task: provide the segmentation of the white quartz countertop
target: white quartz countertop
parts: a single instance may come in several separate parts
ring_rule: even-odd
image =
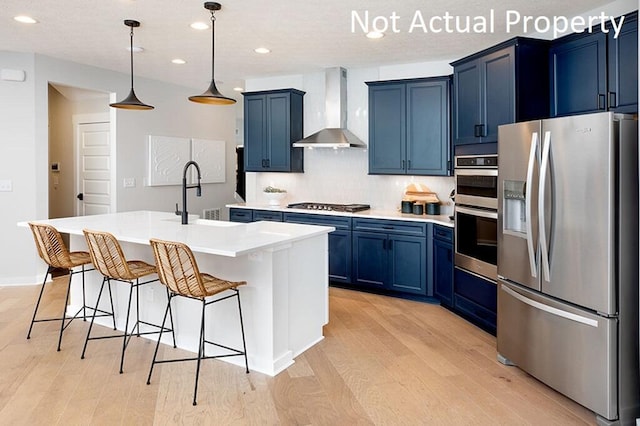
[[[120,241],[149,245],[150,238],[155,238],[186,243],[195,252],[234,257],[252,252],[276,247],[296,241],[328,233],[336,229],[332,227],[275,222],[240,223],[199,219],[190,216],[189,225],[182,225],[180,217],[172,213],[149,211],[133,211],[108,214],[44,220],[35,220],[34,222],[51,224],[62,233],[82,235],[82,230],[87,229],[110,232]],[[28,226],[26,221],[18,223],[19,226]]]
[[[371,209],[353,213],[345,212],[326,211],[290,208],[280,205],[272,205],[257,203],[237,203],[233,204],[229,204],[225,207],[232,208],[242,208],[256,210],[262,210],[277,211],[293,213],[320,214],[324,215],[343,216],[358,218],[385,219],[390,220],[399,220],[421,222],[430,222],[449,227],[454,227],[454,221],[450,219],[448,215],[420,215],[406,214],[399,211]]]

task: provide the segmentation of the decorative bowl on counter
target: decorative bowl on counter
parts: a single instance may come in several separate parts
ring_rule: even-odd
[[[285,198],[287,194],[286,190],[281,189],[269,186],[264,189],[263,192],[264,196],[268,199],[268,204],[276,206],[281,204],[281,200]]]

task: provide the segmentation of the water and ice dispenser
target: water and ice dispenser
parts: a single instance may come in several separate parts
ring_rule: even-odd
[[[526,203],[525,192],[526,182],[522,181],[514,181],[504,180],[503,199],[504,206],[503,211],[503,231],[526,239]]]

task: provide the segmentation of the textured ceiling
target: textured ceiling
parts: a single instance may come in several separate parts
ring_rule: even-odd
[[[247,78],[313,72],[331,66],[355,67],[456,59],[516,35],[522,35],[522,25],[514,26],[510,34],[505,33],[505,17],[508,9],[523,15],[552,17],[556,15],[571,17],[610,2],[599,0],[563,1],[551,0],[512,0],[508,1],[454,0],[280,0],[230,0],[222,3],[222,10],[216,13],[216,80],[221,80],[220,91],[228,93]],[[123,25],[123,19],[136,19],[142,23],[135,31],[134,45],[145,47],[145,52],[135,55],[135,74],[204,90],[210,81],[211,32],[192,30],[188,25],[195,21],[209,22],[209,14],[200,0],[2,0],[0,11],[0,51],[33,52],[122,72],[129,73],[129,29]],[[489,17],[492,9],[495,17],[494,33],[481,34],[408,32],[417,10],[427,24],[433,16]],[[356,23],[356,33],[352,32],[352,10],[363,19],[367,10],[371,21],[378,16],[391,16],[395,11],[397,34],[387,30],[387,36],[378,40],[367,39]],[[11,17],[25,13],[40,21],[35,25],[18,24]],[[273,53],[261,56],[252,50],[259,46],[269,47]],[[185,65],[171,65],[170,60],[177,57],[187,60]]]

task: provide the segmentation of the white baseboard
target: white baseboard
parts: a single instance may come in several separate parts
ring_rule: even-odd
[[[34,285],[38,285],[42,283],[43,277],[42,275],[38,276],[34,276],[12,277],[0,277],[0,286],[17,286]]]

